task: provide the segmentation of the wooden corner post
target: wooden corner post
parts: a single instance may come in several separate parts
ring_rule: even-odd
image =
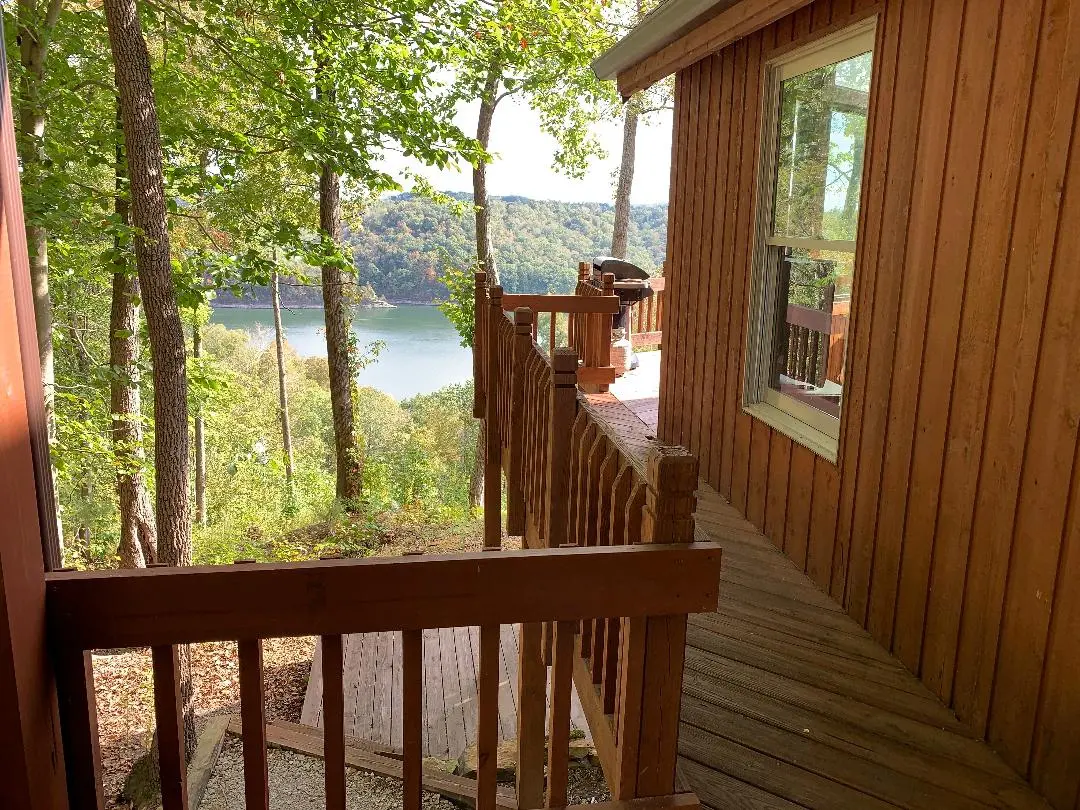
[[[514,338],[511,368],[511,383],[510,406],[507,414],[509,443],[507,478],[507,535],[525,536],[524,460],[524,408],[526,370],[525,366],[532,341],[531,334],[534,315],[528,307],[518,307],[514,313]]]
[[[611,366],[611,346],[612,324],[611,316],[603,314],[593,316],[596,320],[596,367],[607,368]],[[613,273],[604,273],[602,277],[603,296],[615,296],[614,287],[615,278]],[[601,383],[597,386],[600,393],[606,393],[609,389],[609,385]]]
[[[645,621],[643,692],[645,697],[642,708],[637,783],[637,796],[667,795],[674,792],[677,757],[677,745],[685,653],[687,618],[685,614],[675,616],[651,617]],[[648,483],[642,517],[642,543],[693,543],[695,531],[694,517],[699,468],[697,458],[682,447],[656,445],[651,446],[646,458]]]
[[[486,313],[486,295],[487,289],[486,272],[477,270],[474,274],[474,323],[473,346],[473,369],[474,391],[473,417],[482,420],[485,416],[484,382],[485,360],[483,338],[483,326]]]
[[[571,455],[571,430],[577,413],[577,378],[578,356],[574,349],[560,348],[554,350],[552,357],[552,380],[548,442],[547,499],[545,537],[548,548],[558,548],[569,541],[569,474]]]
[[[484,352],[486,356],[485,425],[484,548],[497,548],[501,546],[502,478],[502,454],[499,417],[499,389],[504,382],[499,377],[500,373],[498,351],[498,318],[503,317],[501,308],[502,290],[501,286],[494,286],[488,291],[489,304],[485,319],[486,323],[484,345]]]

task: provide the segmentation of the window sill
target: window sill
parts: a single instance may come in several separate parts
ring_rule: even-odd
[[[838,440],[816,429],[765,401],[744,405],[744,411],[750,415],[782,433],[831,463],[836,464],[838,455]]]

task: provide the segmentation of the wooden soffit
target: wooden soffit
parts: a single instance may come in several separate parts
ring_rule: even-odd
[[[617,82],[620,94],[625,98],[650,86],[664,77],[685,68],[740,39],[810,4],[813,0],[743,0],[701,24],[664,47],[618,73]]]

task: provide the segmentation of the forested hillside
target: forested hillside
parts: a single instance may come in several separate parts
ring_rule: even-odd
[[[375,292],[393,302],[432,302],[445,297],[446,289],[438,280],[446,264],[467,267],[475,257],[474,222],[466,195],[453,195],[464,203],[464,213],[455,213],[450,207],[410,194],[401,194],[379,201],[364,218],[360,229],[347,233],[360,285],[369,284]],[[513,197],[496,197],[492,199],[492,236],[503,287],[516,292],[571,292],[578,262],[609,251],[614,214],[612,205],[597,203],[570,203]],[[663,261],[667,214],[665,204],[632,207],[628,258],[653,272]],[[321,292],[317,286],[298,285],[283,278],[283,304],[321,306]],[[261,287],[242,301],[270,306],[269,291]],[[242,303],[225,293],[218,303]]]

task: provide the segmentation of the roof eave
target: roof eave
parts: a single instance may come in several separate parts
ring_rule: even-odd
[[[644,20],[611,48],[599,56],[592,64],[593,71],[600,80],[614,80],[625,70],[639,63],[677,39],[706,17],[737,4],[741,0],[667,0],[647,15]]]

